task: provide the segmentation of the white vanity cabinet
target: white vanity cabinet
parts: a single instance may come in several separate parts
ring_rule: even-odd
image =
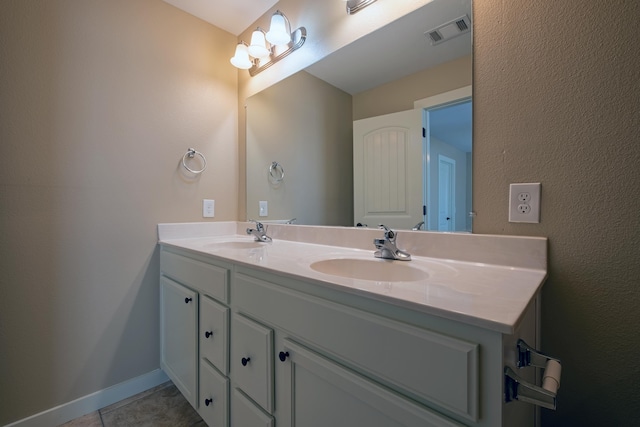
[[[537,299],[533,299],[521,318],[515,331],[507,334],[494,328],[455,320],[399,305],[300,277],[169,246],[161,249],[162,368],[210,426],[255,427],[336,427],[369,426],[374,427],[537,426],[536,406],[518,401],[504,403],[505,366],[514,366],[516,361],[516,341],[521,338],[535,345],[537,341]],[[522,377],[534,382],[529,373]]]
[[[215,263],[210,259],[186,252],[163,247],[161,251],[161,367],[209,426],[227,426],[229,422],[229,328],[230,310],[228,306],[229,292],[229,276],[230,266],[224,263]]]

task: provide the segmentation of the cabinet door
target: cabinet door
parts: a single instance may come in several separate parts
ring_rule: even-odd
[[[232,316],[231,331],[231,374],[236,385],[252,399],[269,412],[273,412],[273,331],[243,316],[235,314]]]
[[[292,418],[292,425],[302,427],[351,427],[356,426],[379,427],[453,427],[462,425],[433,411],[418,405],[362,376],[351,371],[289,340],[285,340],[284,348],[289,354],[287,359],[291,369],[290,393],[282,393],[291,398]]]
[[[228,401],[229,387],[229,380],[216,371],[207,361],[202,360],[200,364],[200,386],[199,413],[208,426],[215,427],[224,427],[228,425],[229,400]]]
[[[161,367],[195,409],[197,407],[197,338],[198,294],[191,290],[163,276],[160,281],[161,321]]]

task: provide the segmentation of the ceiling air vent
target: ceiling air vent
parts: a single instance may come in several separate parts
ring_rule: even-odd
[[[431,45],[437,45],[462,34],[469,32],[471,28],[469,16],[465,15],[461,17],[446,23],[434,29],[428,31],[423,33],[429,38]]]

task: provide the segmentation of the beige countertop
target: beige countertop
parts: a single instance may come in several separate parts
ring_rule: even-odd
[[[365,230],[341,227],[319,227],[288,225],[271,225],[267,231],[274,238],[272,243],[253,243],[253,238],[242,233],[249,224],[232,222],[215,223],[159,224],[159,244],[196,252],[203,255],[349,292],[411,309],[507,334],[513,333],[527,307],[538,294],[546,277],[546,239],[508,236],[465,235],[403,231],[398,232],[398,246],[412,253],[412,261],[391,261],[374,258],[372,236],[381,238],[382,232],[378,230]],[[342,259],[404,265],[400,268],[420,269],[419,279],[411,278],[405,281],[364,280],[323,273],[312,268],[312,263],[328,259]],[[436,239],[435,254],[428,253],[433,246]],[[318,235],[324,244],[308,243],[319,240]],[[347,246],[346,241],[352,241],[354,247]],[[446,257],[430,256],[445,253]]]

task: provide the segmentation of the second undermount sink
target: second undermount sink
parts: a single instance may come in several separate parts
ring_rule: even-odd
[[[335,276],[359,280],[377,281],[384,282],[407,281],[418,281],[428,279],[428,273],[418,268],[413,267],[405,262],[401,262],[378,259],[362,259],[334,258],[315,262],[310,265],[310,268],[318,272]]]

